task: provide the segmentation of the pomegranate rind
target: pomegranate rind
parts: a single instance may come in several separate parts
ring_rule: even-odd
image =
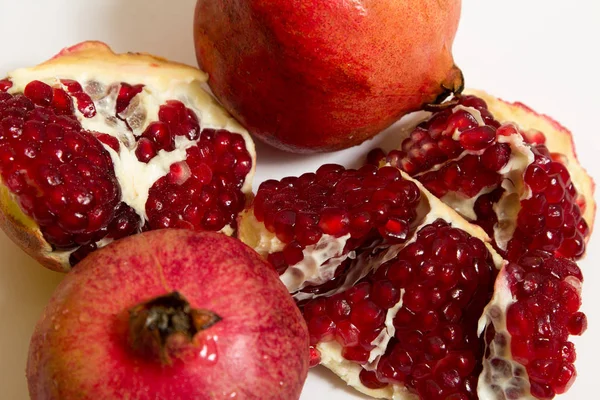
[[[12,195],[4,184],[0,177],[0,228],[6,233],[8,237],[28,254],[41,264],[50,269],[59,272],[66,272],[70,269],[68,252],[54,251],[44,238],[36,223],[30,218],[24,214]]]
[[[585,240],[589,240],[593,227],[596,210],[596,204],[594,200],[595,182],[579,162],[576,151],[572,133],[565,127],[547,115],[539,113],[519,101],[513,103],[500,99],[480,90],[469,89],[464,93],[477,96],[486,102],[489,110],[499,122],[514,122],[525,130],[536,130],[542,132],[546,138],[546,145],[551,153],[559,153],[564,156],[564,164],[578,193],[585,199],[586,205],[582,215],[588,225],[590,233]]]
[[[185,96],[185,100],[203,113],[198,116],[204,121],[208,121],[206,128],[224,129],[240,135],[244,138],[246,148],[252,159],[252,168],[246,176],[241,190],[249,201],[252,194],[252,183],[256,166],[256,154],[253,140],[244,128],[220,106],[216,100],[202,87],[208,81],[208,75],[199,69],[146,53],[127,53],[117,54],[105,43],[97,41],[86,41],[64,49],[54,57],[34,67],[18,69],[7,74],[7,77],[13,84],[8,93],[19,93],[24,91],[26,85],[31,81],[38,80],[52,84],[58,83],[59,79],[92,79],[107,85],[120,82],[142,83],[155,93],[162,93],[174,90]],[[36,223],[21,212],[14,196],[9,194],[0,196],[0,226],[15,243],[44,266],[55,271],[68,272],[71,268],[69,261],[70,251],[55,251],[45,239]],[[95,130],[93,126],[89,127],[87,118],[80,118],[83,128]],[[233,228],[227,224],[220,232],[233,235]],[[152,118],[146,118],[143,128],[151,122]],[[0,179],[0,186],[8,192],[4,184]],[[107,149],[112,157],[114,152]]]

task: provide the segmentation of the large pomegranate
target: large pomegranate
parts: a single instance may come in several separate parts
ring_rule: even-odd
[[[198,62],[209,75],[211,89],[224,106],[252,133],[269,144],[285,150],[304,153],[336,150],[356,145],[373,136],[408,112],[420,109],[423,104],[439,101],[452,92],[459,92],[463,85],[461,71],[454,65],[451,50],[460,14],[461,0],[362,0],[304,1],[301,5],[285,0],[198,0],[196,9],[194,31]]]
[[[237,213],[244,208],[254,172],[254,147],[249,135],[201,88],[207,76],[199,70],[145,54],[115,54],[102,42],[85,42],[65,50],[52,59],[36,67],[12,71],[0,84],[0,225],[16,243],[49,268],[65,271],[93,250],[119,238],[145,230],[164,228],[184,228],[232,233],[235,228]]]
[[[250,249],[237,240],[216,233],[179,230],[160,230],[129,237],[109,245],[86,258],[59,285],[36,328],[31,341],[27,373],[30,395],[33,400],[116,399],[139,399],[200,400],[237,398],[263,400],[298,399],[308,370],[309,351],[307,328],[298,309],[270,266]]]
[[[576,161],[572,146],[562,147],[556,130],[545,131],[547,148],[533,141],[533,129],[542,129],[544,119],[521,107],[524,115],[507,112],[503,117],[520,120],[529,115],[530,126],[505,125],[501,126],[478,97],[459,97],[422,123],[418,129],[430,129],[443,114],[457,114],[478,124],[459,131],[453,124],[448,134],[433,137],[439,144],[423,135],[420,150],[391,153],[386,159],[401,167],[408,154],[421,155],[422,165],[429,165],[426,173],[438,173],[453,164],[473,158],[478,162],[461,169],[471,175],[440,182],[460,183],[474,195],[495,184],[488,193],[503,189],[511,194],[492,197],[488,217],[497,219],[475,226],[466,221],[476,200],[458,202],[460,191],[453,198],[444,193],[430,193],[436,183],[411,170],[417,181],[390,165],[366,165],[356,171],[329,164],[312,173],[262,183],[250,209],[241,215],[239,237],[270,260],[301,308],[309,328],[314,364],[322,363],[350,385],[374,397],[401,399],[473,399],[477,398],[548,399],[566,391],[575,380],[575,349],[568,336],[581,334],[587,326],[585,315],[580,312],[582,273],[571,259],[581,257],[594,220],[593,183]],[[537,193],[540,202],[556,212],[538,212],[550,230],[562,232],[562,242],[539,241],[537,232],[523,228],[521,212]],[[528,172],[537,165],[559,173],[557,189],[538,191]],[[455,151],[443,159],[436,147]],[[565,215],[557,226],[555,214]],[[519,240],[518,252],[510,246]]]

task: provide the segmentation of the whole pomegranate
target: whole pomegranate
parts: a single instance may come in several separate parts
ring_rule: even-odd
[[[234,231],[238,212],[243,209],[251,187],[255,161],[254,145],[247,132],[231,118],[202,87],[207,77],[202,71],[145,54],[115,54],[102,42],[85,42],[64,50],[54,58],[36,67],[12,71],[0,84],[0,225],[16,243],[49,268],[65,272],[90,252],[114,240],[142,231],[163,228],[183,228],[224,232],[230,234]]]
[[[303,311],[310,333],[311,365],[324,364],[357,390],[378,398],[403,399],[549,399],[568,390],[575,379],[575,349],[569,335],[582,335],[588,323],[580,309],[583,275],[573,260],[583,255],[594,217],[593,182],[577,162],[568,130],[526,108],[503,103],[489,96],[490,110],[482,98],[470,95],[453,98],[415,127],[408,130],[401,149],[386,156],[379,152],[370,153],[370,163],[356,170],[328,164],[311,173],[262,183],[250,208],[240,216],[239,238],[269,259]],[[546,173],[546,190],[538,189]],[[480,207],[482,196],[490,205]],[[537,225],[525,223],[536,217]]]
[[[356,145],[370,138],[405,114],[442,99],[452,92],[460,92],[463,84],[461,71],[454,65],[451,50],[460,15],[461,0],[361,0],[305,1],[300,4],[285,0],[198,0],[195,16],[194,33],[198,63],[209,75],[209,85],[222,104],[255,136],[276,147],[289,151],[306,153],[336,150]]]
[[[308,370],[309,351],[307,328],[298,309],[270,266],[241,242],[223,235],[207,232],[199,233],[186,230],[162,230],[143,233],[111,244],[87,257],[59,285],[36,328],[31,341],[27,371],[30,396],[33,400],[110,399],[135,399],[206,400],[219,398],[270,399],[298,399]]]

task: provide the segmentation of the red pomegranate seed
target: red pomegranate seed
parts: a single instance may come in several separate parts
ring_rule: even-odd
[[[481,150],[487,148],[491,144],[492,144],[496,137],[496,132],[494,128],[487,126],[483,126],[470,129],[461,133],[460,138],[460,142],[463,147],[468,150]]]
[[[175,143],[170,131],[169,127],[163,122],[156,121],[149,124],[148,126],[142,134],[142,138],[143,137],[148,139],[155,144],[156,148],[160,150],[171,151],[175,150]]]
[[[96,137],[99,141],[108,146],[116,152],[118,153],[120,148],[120,142],[114,137],[110,135],[106,134],[100,134],[96,135]]]
[[[74,111],[73,102],[70,96],[63,90],[58,88],[54,88],[52,96],[52,106],[58,115],[72,115]]]
[[[126,83],[121,83],[118,96],[116,102],[116,115],[121,114],[129,105],[132,99],[143,90],[144,86],[139,84],[133,86]]]
[[[155,157],[157,153],[155,146],[149,139],[143,138],[138,141],[135,153],[138,160],[144,163],[148,163],[151,159]]]
[[[52,87],[40,81],[35,80],[27,84],[24,90],[24,95],[31,100],[34,104],[45,107],[50,105],[53,97],[53,92]]]
[[[90,96],[83,92],[77,92],[71,94],[77,101],[77,107],[80,113],[86,118],[93,118],[96,114],[96,109],[94,104]]]
[[[12,81],[9,80],[11,79],[6,78],[1,80],[0,81],[0,92],[7,92],[13,85]]]
[[[348,216],[346,211],[342,209],[333,207],[331,208],[327,208],[323,210],[319,222],[319,226],[325,234],[336,236],[336,237],[346,235],[349,231],[349,221]]]
[[[363,385],[368,388],[373,389],[378,389],[386,387],[388,385],[385,383],[383,383],[378,380],[375,372],[373,371],[362,370],[360,373],[359,377]]]

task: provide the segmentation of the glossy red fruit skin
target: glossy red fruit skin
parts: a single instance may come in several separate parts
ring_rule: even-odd
[[[298,399],[308,370],[309,358],[308,332],[300,313],[274,271],[255,253],[238,241],[223,235],[179,230],[163,230],[143,233],[114,243],[86,258],[60,284],[37,326],[31,342],[27,372],[30,395],[33,400],[106,399],[136,398],[140,400],[161,399],[199,399],[230,398],[235,395],[250,399]],[[171,364],[162,365],[155,355],[132,352],[128,338],[129,309],[136,305],[176,290],[189,301],[192,308],[209,309],[221,317],[220,321],[195,336],[193,345],[185,345],[170,353]]]
[[[356,145],[373,136],[405,114],[435,100],[441,94],[462,89],[462,74],[452,61],[451,49],[460,14],[461,0],[444,1],[424,0],[417,1],[369,0],[359,2],[310,0],[299,6],[293,2],[282,0],[199,0],[196,7],[194,33],[197,57],[200,67],[208,73],[210,86],[225,108],[255,136],[278,148],[299,153],[331,151]],[[371,38],[378,38],[376,47]]]

